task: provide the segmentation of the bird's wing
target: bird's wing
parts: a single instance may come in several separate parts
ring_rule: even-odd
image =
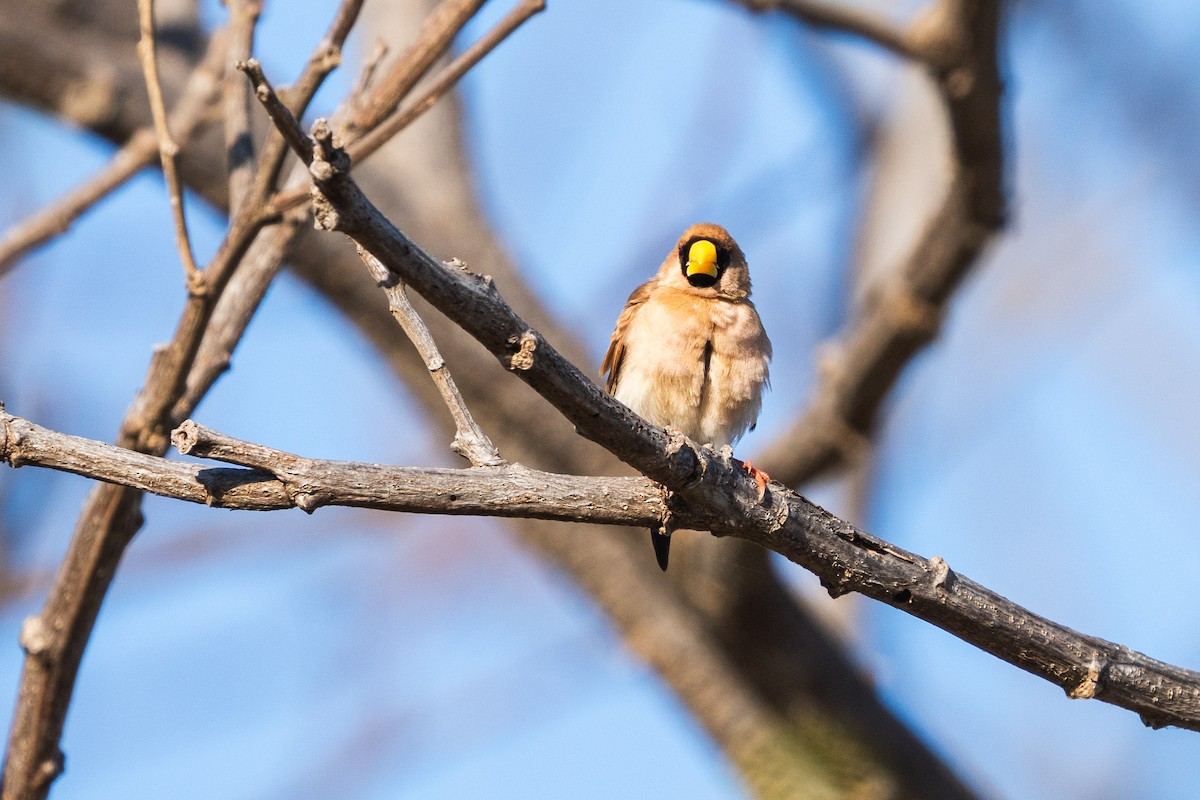
[[[606,353],[600,368],[600,375],[608,374],[604,389],[612,394],[619,380],[622,363],[625,355],[625,334],[637,313],[650,295],[657,282],[657,278],[653,278],[635,289],[630,295],[624,308],[619,316]]]

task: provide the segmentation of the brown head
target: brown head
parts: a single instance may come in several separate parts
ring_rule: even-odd
[[[657,276],[659,285],[682,289],[703,296],[718,296],[731,299],[745,299],[750,295],[751,287],[745,256],[736,242],[723,227],[710,223],[699,223],[689,227],[679,239],[673,252],[666,258]]]

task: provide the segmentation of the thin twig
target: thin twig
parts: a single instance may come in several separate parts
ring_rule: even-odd
[[[264,74],[259,61],[253,58],[237,64],[236,68],[248,76],[255,89],[256,95],[279,131],[292,149],[297,152],[305,163],[311,162],[313,156],[311,140],[301,127],[296,117],[279,96]]]
[[[116,152],[103,170],[52,204],[11,228],[0,243],[0,276],[5,275],[31,251],[67,231],[76,220],[159,156],[158,138],[152,128],[144,128],[137,131],[120,150]]]
[[[349,96],[351,98],[359,98],[364,96],[373,85],[379,67],[390,51],[387,42],[381,38],[377,38],[370,53],[365,59],[358,79]]]
[[[427,327],[407,297],[403,283],[376,259],[362,248],[358,248],[358,254],[379,286],[384,290],[389,302],[389,311],[419,352],[455,423],[456,435],[450,447],[477,467],[498,467],[506,463],[490,439],[475,421],[458,388]]]
[[[138,0],[140,38],[137,47],[150,100],[150,105],[158,140],[163,172],[169,195],[175,229],[176,243],[184,269],[189,292],[198,294],[205,292],[204,279],[195,261],[186,222],[181,181],[178,174],[177,163],[179,145],[171,136],[158,74],[153,0]]]
[[[212,315],[186,381],[186,388],[171,413],[171,419],[179,420],[189,415],[217,380],[229,367],[236,347],[282,265],[284,255],[308,213],[262,213],[288,150],[278,131],[272,128],[263,147],[256,170],[257,178],[250,192],[251,201],[231,215],[235,226],[241,224],[265,225],[269,222],[279,223],[257,236],[231,278]],[[359,15],[363,0],[343,0],[325,35],[313,50],[300,77],[288,94],[293,113],[301,116],[325,79],[341,62],[342,48]],[[307,172],[299,168],[288,184],[299,186],[308,184]],[[252,84],[237,76],[246,87]]]

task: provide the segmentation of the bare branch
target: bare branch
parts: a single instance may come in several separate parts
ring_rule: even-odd
[[[179,451],[247,467],[243,469],[220,469],[143,454],[101,442],[52,431],[0,409],[0,459],[13,467],[36,466],[67,472],[179,500],[221,508],[254,511],[270,511],[300,508],[309,513],[323,506],[342,506],[415,513],[531,518],[604,524],[648,526],[660,519],[663,507],[661,490],[645,478],[582,478],[507,465],[499,469],[449,469],[397,467],[366,463],[310,459],[224,436],[188,420],[172,436]]]
[[[186,387],[175,403],[168,416],[173,425],[191,414],[215,383],[230,367],[233,353],[270,286],[283,265],[285,253],[309,215],[305,209],[288,213],[280,223],[268,227],[260,232],[246,251],[213,310],[186,379]]]
[[[233,352],[283,263],[283,257],[307,215],[306,211],[297,213],[272,209],[266,214],[261,213],[273,188],[288,148],[278,131],[272,127],[256,167],[257,177],[250,191],[251,200],[237,212],[230,197],[230,212],[235,224],[262,226],[283,212],[280,222],[257,236],[229,281],[213,312],[186,382],[186,387],[171,413],[171,420],[181,420],[192,412],[220,376],[229,368]],[[301,115],[324,80],[341,62],[342,48],[359,15],[363,0],[343,0],[327,32],[311,54],[303,72],[289,94],[292,112]],[[307,185],[307,176],[301,171],[290,183]],[[243,86],[252,85],[236,76]]]
[[[171,137],[158,72],[155,40],[153,0],[138,0],[140,39],[137,47],[145,77],[155,129],[157,133],[163,172],[168,191],[175,228],[177,248],[184,267],[189,292],[200,293],[204,291],[202,276],[195,262],[186,223],[181,183],[179,178],[177,163],[179,144]]]
[[[58,201],[11,228],[0,243],[0,276],[4,275],[32,250],[67,231],[77,219],[122,185],[159,155],[158,139],[153,129],[141,129],[116,153],[104,170],[76,188]]]
[[[350,94],[350,98],[357,98],[365,95],[373,84],[379,67],[390,51],[388,44],[382,39],[376,39],[371,52],[365,59],[358,79]]]
[[[5,796],[43,798],[63,766],[59,741],[80,663],[100,607],[125,547],[142,524],[139,491],[111,485],[97,486],[86,500],[55,584],[40,614],[30,618],[27,627],[45,634],[28,640],[18,699],[5,762],[3,783]],[[189,295],[171,344],[155,352],[146,381],[125,416],[117,444],[146,453],[161,454],[167,449],[167,432],[173,425],[175,412],[212,314],[233,272],[265,222],[255,215],[233,216],[230,229],[207,271],[189,273]],[[150,44],[140,49],[143,65],[154,66],[151,17],[147,26],[148,5],[142,8],[142,41]],[[151,102],[157,130],[162,105]]]
[[[456,434],[451,448],[477,467],[496,467],[505,463],[493,443],[477,424],[465,403],[427,327],[408,299],[402,282],[365,250],[358,248],[358,254],[388,298],[390,312],[417,349],[455,422]]]
[[[296,117],[279,96],[264,74],[259,61],[253,58],[236,65],[238,69],[247,75],[255,89],[256,95],[278,130],[283,136],[288,145],[298,154],[305,163],[312,162],[312,143],[301,127]]]

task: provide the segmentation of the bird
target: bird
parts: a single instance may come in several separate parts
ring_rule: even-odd
[[[618,318],[600,369],[609,393],[652,424],[676,430],[695,441],[721,449],[731,447],[757,422],[764,390],[769,386],[769,363],[773,349],[751,297],[751,283],[745,254],[726,229],[714,223],[698,223],[686,229],[653,277],[633,290]],[[667,571],[671,531],[651,529],[651,539],[660,569]],[[743,462],[764,492],[767,474]]]

